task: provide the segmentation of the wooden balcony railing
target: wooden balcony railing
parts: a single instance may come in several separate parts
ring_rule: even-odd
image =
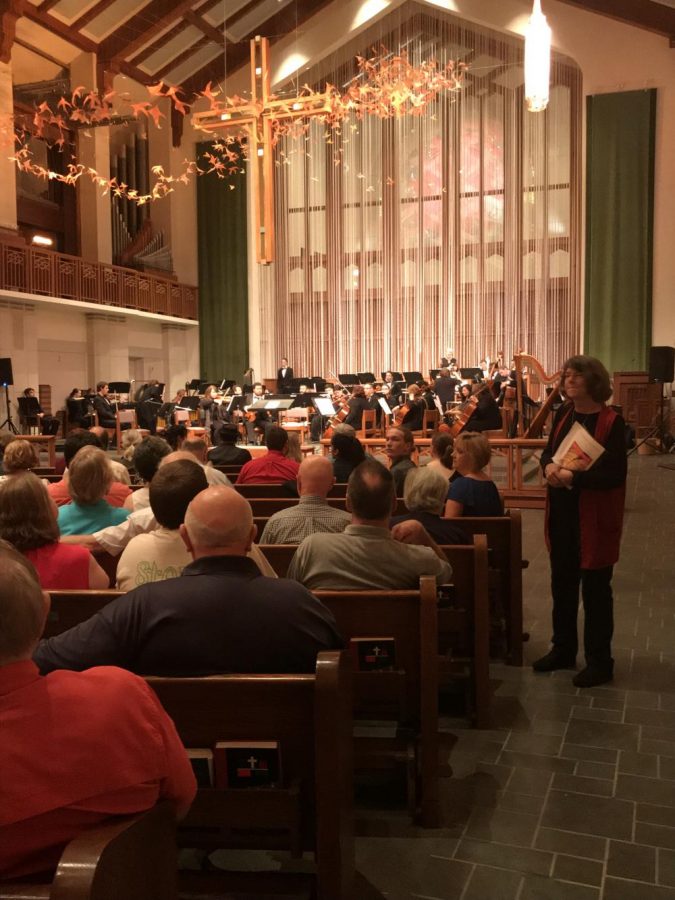
[[[0,241],[0,289],[62,298],[196,320],[198,316],[198,291],[196,287],[177,283],[169,279],[140,272],[136,270],[103,263],[93,263],[80,258],[32,246],[18,246]]]

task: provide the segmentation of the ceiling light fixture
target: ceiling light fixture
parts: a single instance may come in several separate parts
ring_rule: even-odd
[[[53,246],[54,242],[52,238],[44,235],[39,234],[35,234],[32,238],[31,243],[34,245],[49,247]]]
[[[541,0],[534,0],[532,13],[525,30],[525,98],[528,110],[534,112],[544,111],[548,105],[549,95],[551,45],[551,30],[541,9]]]

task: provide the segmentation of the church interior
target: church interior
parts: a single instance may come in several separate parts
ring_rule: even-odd
[[[675,0],[0,0],[0,780],[0,885],[0,898],[224,900],[675,900],[675,373]],[[134,810],[113,803],[115,816],[62,844],[48,871],[18,865],[34,816],[54,809],[28,802],[2,773],[38,750],[17,727],[8,671],[32,658],[12,655],[15,547],[32,561],[50,606],[35,658],[42,682],[112,664],[147,678],[191,759],[198,792],[177,817],[160,798]],[[341,637],[303,668],[145,670],[105,653],[91,662],[43,666],[44,649],[138,592],[186,579],[201,562],[197,536],[215,555],[247,557],[257,577],[317,593]],[[450,582],[433,569],[407,581],[358,582],[359,555],[347,559],[342,587],[303,575],[300,545],[325,537],[323,566],[337,569],[342,539],[379,518],[359,513],[372,478],[394,486],[383,530],[453,570]],[[89,579],[48,582],[11,521],[19,470],[55,501],[55,545],[77,548]],[[462,541],[429,537],[429,520],[401,532],[419,474],[433,466],[445,476],[437,520],[465,524]],[[176,539],[164,563],[122,586],[121,550],[156,529]],[[156,512],[152,492],[165,464],[188,482],[186,454],[204,470],[180,514]],[[224,488],[237,495],[231,514],[255,530],[244,550],[220,552],[237,528],[215,516],[208,528],[195,498]],[[268,536],[303,504],[321,497],[325,526],[298,523],[299,539]],[[494,487],[499,510],[475,512],[455,481]],[[69,526],[63,509],[105,503],[119,512],[87,530],[82,517]],[[102,449],[105,485],[92,501],[76,486],[88,452],[90,485]],[[327,458],[332,465],[324,492],[307,487]],[[486,458],[463,470],[479,431]],[[388,569],[389,558],[371,550],[372,571]],[[564,577],[575,597],[563,624]],[[95,816],[84,795],[67,810]],[[376,460],[385,473],[353,477]],[[142,446],[157,454],[144,470]]]

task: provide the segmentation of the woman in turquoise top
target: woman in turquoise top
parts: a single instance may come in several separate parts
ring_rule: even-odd
[[[503,504],[498,490],[495,484],[483,470],[491,459],[491,448],[487,438],[483,433],[462,432],[455,441],[452,457],[455,471],[460,477],[451,481],[445,508],[445,517],[490,517],[503,515]]]
[[[100,448],[92,446],[83,446],[72,460],[68,469],[68,489],[73,502],[59,508],[58,524],[61,535],[91,534],[103,528],[123,522],[130,514],[130,510],[111,506],[104,498],[110,489],[113,479],[113,473],[107,456]]]

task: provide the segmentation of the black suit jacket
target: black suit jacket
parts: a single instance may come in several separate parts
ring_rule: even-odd
[[[102,395],[96,394],[93,398],[93,402],[94,408],[98,416],[99,425],[103,427],[116,427],[116,414],[115,405]]]
[[[293,370],[291,367],[287,367],[285,371],[285,375],[282,374],[283,370],[280,368],[277,373],[277,391],[280,393],[285,393],[289,391],[293,377]]]
[[[445,412],[447,402],[452,402],[455,398],[455,392],[457,384],[456,380],[449,377],[440,377],[435,380],[433,387],[433,390],[439,399]]]

